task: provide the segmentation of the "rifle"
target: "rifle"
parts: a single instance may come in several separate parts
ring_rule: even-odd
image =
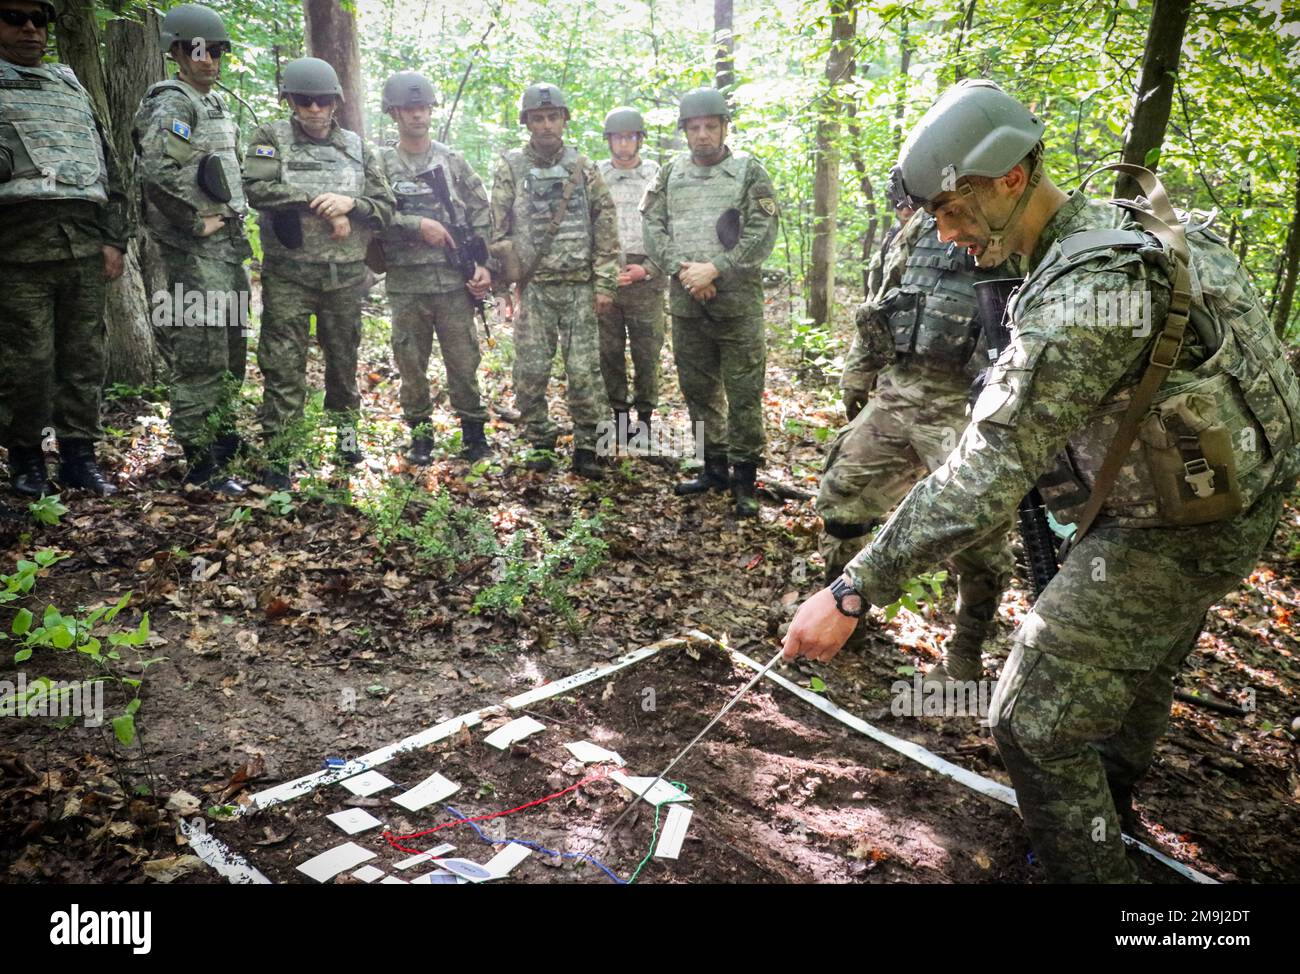
[[[1037,599],[1058,571],[1058,544],[1048,521],[1044,502],[1038,487],[1033,487],[1018,504],[1017,513],[1024,554],[1024,559],[1021,566],[1030,580]],[[978,282],[975,286],[981,328],[985,337],[990,362],[994,362],[1012,340],[1006,313],[1011,296],[1023,282],[1019,277]]]
[[[446,228],[455,243],[455,249],[447,256],[467,282],[476,274],[478,265],[486,265],[489,257],[487,245],[481,235],[475,232],[466,219],[457,218],[445,171],[442,166],[436,166],[417,175],[433,192],[435,199],[446,216]],[[484,299],[471,296],[471,300],[483,326],[488,347],[493,349],[497,343],[491,334],[487,319]]]

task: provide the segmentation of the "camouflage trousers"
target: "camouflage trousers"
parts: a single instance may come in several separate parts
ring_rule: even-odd
[[[307,387],[306,373],[311,324],[315,317],[316,336],[325,361],[325,410],[339,415],[342,421],[355,421],[360,406],[357,373],[365,267],[362,263],[337,265],[296,263],[284,265],[268,263],[263,272],[263,309],[257,355],[264,382],[264,398],[259,416],[264,438],[270,442],[303,416]]]
[[[97,256],[59,261],[28,263],[0,263],[0,341],[5,361],[0,373],[0,436],[6,446],[40,448],[48,428],[61,439],[98,440],[103,435],[100,420],[101,391],[106,369],[103,257]]]
[[[1136,877],[1125,852],[1109,783],[1130,787],[1149,768],[1157,741],[1168,726],[1174,675],[1194,647],[1207,610],[1253,570],[1281,515],[1283,492],[1276,489],[1260,498],[1250,510],[1223,524],[1177,529],[1096,528],[1074,549],[1018,630],[1015,645],[991,701],[990,726],[1015,789],[1027,831],[1050,880],[1057,882],[1133,882]]]
[[[399,398],[404,417],[411,426],[430,419],[432,407],[427,373],[435,332],[446,372],[450,404],[461,420],[487,422],[487,413],[482,401],[477,374],[481,359],[472,304],[464,287],[442,293],[389,293],[392,309],[392,350],[401,379]]]
[[[818,543],[830,575],[837,575],[865,545],[872,524],[883,519],[917,482],[944,463],[966,427],[967,380],[935,371],[894,367],[879,374],[876,391],[859,414],[839,432],[828,455],[815,507],[826,525]],[[1011,557],[1005,534],[989,543],[955,553],[949,563],[958,578],[956,632],[981,640],[989,631],[1002,592],[1010,577]]]
[[[246,371],[249,292],[248,274],[242,265],[160,247],[168,288],[163,304],[153,306],[154,337],[166,364],[172,431],[179,443],[202,447],[218,436],[234,431],[234,403]]]
[[[566,399],[573,426],[573,449],[596,450],[597,424],[607,416],[608,403],[599,373],[598,328],[594,305],[594,289],[590,283],[533,283],[524,287],[520,309],[514,324],[515,360],[513,370],[516,404],[529,442],[547,447],[556,439],[557,427],[550,417],[546,397],[553,361],[558,346],[563,359],[566,381]]]
[[[676,361],[680,388],[686,400],[693,428],[698,430],[703,423],[705,456],[725,455],[731,463],[762,463],[765,444],[762,407],[762,397],[765,386],[766,336],[761,316],[723,318],[687,317],[672,315],[673,354]]]
[[[616,293],[614,312],[600,317],[600,367],[610,404],[617,411],[626,411],[634,405],[639,415],[654,412],[658,404],[660,357],[665,335],[664,309],[665,295],[662,281],[647,280],[620,287]],[[634,371],[634,390],[630,399],[626,357],[629,344]]]

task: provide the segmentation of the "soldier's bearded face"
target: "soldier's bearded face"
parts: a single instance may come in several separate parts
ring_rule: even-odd
[[[196,80],[201,83],[210,86],[219,78],[221,61],[219,57],[213,57],[211,53],[204,51],[201,57],[194,57],[184,49],[186,45],[182,42],[173,45],[173,54],[183,78]]]
[[[309,104],[299,104],[295,99],[293,111],[305,130],[314,137],[320,138],[328,133],[335,109],[335,102],[332,100],[322,104],[318,101],[314,101]]]
[[[621,162],[629,162],[636,158],[641,144],[641,136],[635,133],[612,133],[608,138],[612,157]]]
[[[399,133],[402,137],[420,139],[428,134],[431,120],[432,107],[427,105],[416,105],[392,109],[392,113],[398,127]]]
[[[566,124],[564,110],[555,108],[531,109],[526,115],[526,125],[530,133],[532,143],[538,149],[544,151],[553,151],[558,148],[562,142],[563,132]]]
[[[48,26],[37,27],[29,18],[22,26],[14,27],[0,20],[0,57],[22,66],[35,66],[39,64],[47,45]],[[42,16],[49,12],[42,4],[21,0],[0,0],[0,10],[12,10]]]
[[[727,122],[718,116],[704,116],[685,120],[685,130],[686,139],[694,160],[697,164],[708,165],[715,163],[722,157],[727,131]]]

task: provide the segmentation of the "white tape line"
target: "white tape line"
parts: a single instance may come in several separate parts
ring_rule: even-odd
[[[517,710],[610,675],[669,648],[676,648],[687,645],[688,641],[680,638],[666,640],[629,652],[606,666],[591,668],[512,697],[505,701],[505,706],[512,710]]]
[[[1018,807],[1013,789],[940,758],[920,745],[894,736],[877,728],[834,704],[822,696],[795,684],[770,669],[767,677],[824,713],[893,750],[984,795],[1014,807]],[[1217,885],[1218,881],[1194,868],[1174,860],[1155,849],[1129,836],[1123,835],[1126,842],[1187,878],[1196,883]],[[737,651],[729,650],[735,659],[755,671],[762,671],[762,665]]]
[[[243,856],[235,852],[202,828],[192,827],[188,821],[182,819],[180,823],[182,833],[187,839],[191,848],[200,859],[233,884],[272,884],[267,877],[249,864]]]

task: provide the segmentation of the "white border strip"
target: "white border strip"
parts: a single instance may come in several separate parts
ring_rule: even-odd
[[[1019,807],[1013,789],[940,758],[920,745],[894,736],[879,729],[837,706],[822,696],[793,683],[774,671],[768,670],[767,677],[819,710],[887,747],[986,796],[1014,807]],[[1123,840],[1195,883],[1218,885],[1218,881],[1194,868],[1174,860],[1157,850],[1127,835],[1123,835]],[[737,661],[756,671],[761,671],[764,666],[736,650],[728,650]]]
[[[190,846],[200,859],[233,884],[270,885],[271,881],[263,874],[248,863],[246,859],[200,827],[194,827],[182,817],[180,827]]]

